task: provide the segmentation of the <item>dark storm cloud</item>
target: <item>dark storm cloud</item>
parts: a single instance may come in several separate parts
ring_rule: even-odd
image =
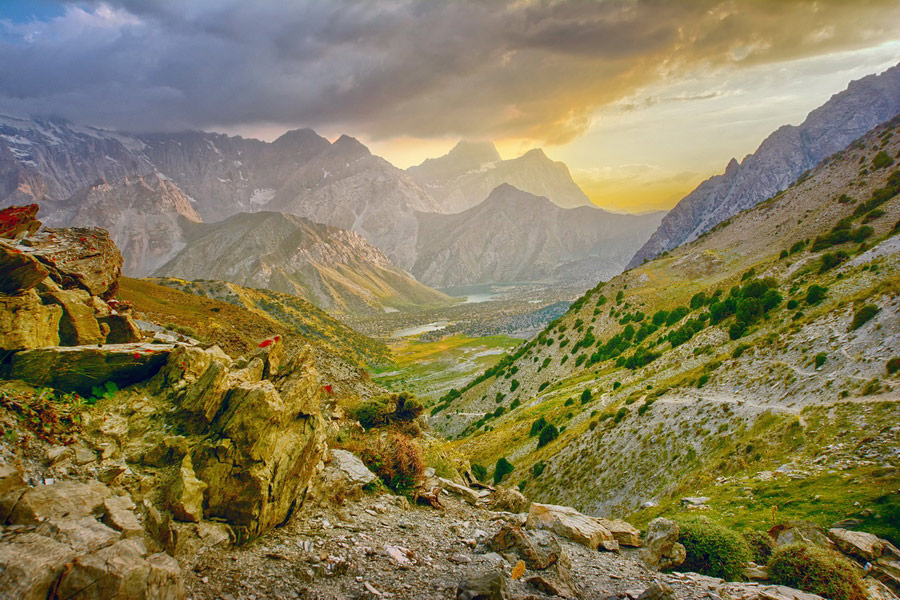
[[[373,137],[467,135],[490,137],[528,137],[551,143],[566,142],[587,127],[593,109],[628,95],[641,86],[697,66],[750,65],[867,46],[897,37],[898,9],[893,0],[860,2],[706,1],[679,2],[626,0],[582,1],[268,0],[118,0],[105,2],[66,2],[63,16],[45,22],[0,24],[0,109],[59,115],[75,120],[133,130],[159,130],[268,123],[345,129]]]

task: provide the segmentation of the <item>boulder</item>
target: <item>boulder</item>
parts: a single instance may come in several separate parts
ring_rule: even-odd
[[[232,371],[212,353],[194,348],[177,352],[156,378],[153,385],[168,394],[174,406],[178,407],[187,430],[200,437],[190,454],[196,477],[206,483],[204,516],[223,519],[231,525],[239,542],[246,541],[284,522],[298,502],[302,500],[326,448],[324,423],[320,410],[320,390],[311,350],[307,348],[279,367],[271,379],[259,379],[265,370],[276,371],[257,357],[245,369]]]
[[[99,317],[98,321],[101,327],[107,328],[105,339],[105,343],[110,344],[123,344],[139,342],[143,339],[143,332],[131,316],[127,314],[116,313]]]
[[[36,233],[43,224],[36,218],[40,207],[36,204],[22,206],[11,206],[0,210],[0,238],[15,239]]]
[[[104,485],[98,482],[83,483],[70,481],[61,481],[48,485],[36,486],[28,489],[16,500],[12,510],[8,512],[7,523],[15,524],[35,525],[48,518],[77,518],[90,516],[101,509],[104,501],[111,496],[111,491]],[[5,502],[6,496],[0,500],[0,506]]]
[[[119,532],[99,522],[94,517],[60,518],[53,517],[45,520],[38,525],[34,532],[84,552],[92,552],[115,542],[119,540],[121,536]]]
[[[330,452],[331,458],[321,476],[321,484],[325,491],[326,500],[350,497],[360,492],[363,487],[375,481],[378,477],[369,470],[359,458],[350,452],[340,449],[332,449]]]
[[[657,518],[650,522],[641,553],[641,558],[648,568],[655,570],[662,570],[681,565],[686,557],[686,548],[677,541],[680,534],[680,527],[674,522],[664,518]]]
[[[65,289],[78,288],[85,290],[93,296],[109,298],[115,294],[123,262],[122,256],[106,230],[98,228],[67,228],[65,229],[46,229],[22,240],[20,245],[28,247],[25,251],[49,268],[50,276],[54,281]]]
[[[503,511],[515,513],[522,513],[528,511],[530,504],[523,494],[515,489],[498,486],[490,496],[489,503],[490,510],[497,511]]]
[[[509,600],[511,597],[508,590],[506,577],[499,571],[488,571],[486,572],[473,574],[466,578],[458,587],[456,591],[456,600]]]
[[[101,346],[63,346],[31,349],[16,353],[10,361],[9,378],[23,380],[35,386],[46,386],[65,391],[72,391],[89,396],[93,387],[111,382],[121,387],[147,380],[154,376],[166,362],[172,346],[157,344],[120,344]]]
[[[99,324],[94,315],[90,294],[82,290],[55,290],[46,292],[41,295],[42,300],[46,303],[60,306],[63,311],[59,326],[60,344],[66,346],[96,344],[104,341]]]
[[[556,563],[563,551],[555,540],[541,540],[533,537],[521,527],[507,523],[503,525],[490,541],[489,545],[492,550],[499,553],[514,553],[522,560],[529,569],[536,570],[543,570]]]
[[[56,595],[60,598],[94,599],[98,600],[113,599],[152,598],[162,600],[180,600],[186,597],[178,562],[164,553],[149,555],[141,539],[126,539],[91,553],[78,556],[60,579]]]
[[[814,523],[803,521],[789,521],[782,524],[777,525],[771,528],[768,533],[775,541],[777,547],[795,543],[804,543],[830,549],[834,546],[829,538],[826,530],[822,527]]]
[[[61,307],[44,304],[35,290],[29,290],[18,296],[0,296],[0,351],[5,350],[12,351],[41,348],[59,345],[59,325],[63,312]]]
[[[0,496],[12,491],[25,488],[26,486],[21,469],[14,465],[2,465],[0,468]]]
[[[180,468],[177,473],[173,482],[168,491],[168,504],[175,518],[182,521],[197,522],[203,518],[203,509],[204,493],[209,486],[197,478],[189,455],[185,455],[182,460]]]
[[[645,591],[640,594],[637,600],[678,600],[673,588],[664,582],[658,581],[654,581]]]
[[[595,550],[602,546],[607,549],[613,549],[614,538],[611,532],[604,528],[600,523],[598,519],[584,515],[570,507],[546,504],[532,503],[527,517],[526,526],[531,529],[548,529],[561,536]],[[616,543],[615,549],[619,549]]]
[[[828,530],[828,536],[843,553],[868,562],[873,562],[882,555],[884,548],[884,542],[875,535],[863,532],[851,531],[840,528],[833,528]]]
[[[141,536],[144,536],[144,529],[134,512],[135,506],[134,502],[128,496],[114,496],[104,501],[102,511],[102,521],[111,528],[121,533],[125,538]]]
[[[639,530],[625,521],[617,519],[613,520],[603,519],[599,519],[599,523],[612,534],[615,540],[622,546],[640,547],[642,543]]]
[[[900,561],[894,559],[883,555],[881,558],[877,559],[875,563],[871,565],[869,575],[887,586],[896,594],[900,594]]]
[[[67,565],[75,556],[75,551],[67,545],[34,533],[26,533],[12,537],[11,541],[0,542],[0,598],[23,600],[45,600],[50,597],[50,590]]]
[[[443,478],[437,478],[442,488],[450,492],[461,496],[469,505],[476,506],[481,497],[479,493],[468,487]]]
[[[35,287],[48,276],[49,272],[39,261],[8,243],[0,241],[0,293],[10,295],[21,293]]]

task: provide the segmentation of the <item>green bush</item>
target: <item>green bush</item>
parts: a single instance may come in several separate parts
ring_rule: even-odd
[[[825,297],[828,290],[825,287],[814,284],[808,287],[806,298],[806,303],[810,305],[815,305],[820,303]]]
[[[424,410],[422,403],[412,394],[407,392],[390,394],[383,394],[361,403],[353,409],[353,416],[366,430],[376,427],[382,427],[398,423],[409,423],[417,419]]]
[[[766,565],[771,557],[775,546],[772,537],[767,532],[761,531],[749,531],[742,534],[751,552],[753,561],[759,565]]]
[[[849,328],[850,331],[856,330],[874,317],[880,310],[880,308],[874,305],[866,305],[856,310]]]
[[[546,419],[544,417],[540,417],[540,418],[533,422],[532,426],[530,430],[529,435],[531,437],[538,435],[542,429],[546,427],[547,423]]]
[[[541,430],[538,439],[538,443],[537,447],[540,448],[548,444],[557,438],[559,434],[559,430],[552,424],[549,424]]]
[[[533,476],[537,478],[541,476],[545,469],[546,465],[543,461],[539,461],[533,465]]]
[[[476,463],[472,463],[471,468],[472,474],[480,481],[485,481],[487,477],[487,469],[482,465]]]
[[[816,368],[823,366],[827,359],[826,353],[822,352],[816,355],[814,359],[814,363]]]
[[[892,375],[898,371],[900,371],[900,357],[895,357],[888,360],[886,364],[886,370],[888,375]]]
[[[616,413],[613,419],[615,423],[618,423],[622,421],[625,417],[627,413],[627,409],[625,407],[621,407]]]
[[[770,577],[774,583],[791,587],[823,596],[832,600],[865,600],[867,596],[859,575],[850,563],[834,554],[813,546],[798,543],[784,546],[774,552],[768,564]]]
[[[890,166],[894,163],[893,159],[886,151],[882,150],[876,154],[872,161],[872,165],[874,169],[881,169]]]
[[[592,397],[592,393],[590,389],[588,388],[583,391],[580,398],[580,401],[582,405],[586,404],[591,401]]]
[[[687,553],[686,561],[678,568],[683,571],[696,572],[713,577],[717,577],[730,581],[742,580],[745,564],[751,560],[752,554],[745,539],[735,531],[714,523],[703,517],[680,521],[681,534],[678,541],[684,545]]]
[[[493,480],[495,484],[499,484],[508,474],[513,472],[514,466],[504,457],[500,457],[495,466]]]

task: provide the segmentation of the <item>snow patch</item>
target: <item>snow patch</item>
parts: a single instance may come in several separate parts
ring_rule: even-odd
[[[255,188],[249,202],[258,205],[264,205],[273,199],[276,193],[276,189],[266,188]]]

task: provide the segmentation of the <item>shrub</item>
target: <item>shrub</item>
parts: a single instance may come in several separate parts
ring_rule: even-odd
[[[482,482],[486,480],[487,474],[487,469],[483,465],[476,463],[471,463],[471,470],[476,479]]]
[[[538,439],[538,443],[537,447],[540,448],[548,444],[557,438],[559,434],[559,431],[553,424],[549,424],[541,430]]]
[[[583,391],[580,398],[580,401],[582,405],[586,404],[591,401],[592,397],[592,393],[590,389],[588,388]]]
[[[876,154],[872,161],[872,165],[874,169],[881,169],[890,166],[894,163],[893,159],[886,151],[882,150]]]
[[[708,374],[704,374],[699,377],[699,378],[697,382],[697,388],[701,388],[707,383],[709,379],[709,375]]]
[[[771,557],[775,546],[774,541],[770,535],[763,531],[749,531],[742,534],[751,552],[753,561],[760,565],[766,565]]]
[[[533,476],[537,478],[541,476],[545,469],[546,465],[543,461],[539,461],[533,465]]]
[[[874,317],[880,310],[880,308],[874,305],[865,305],[857,310],[854,315],[849,328],[850,331],[856,330]]]
[[[826,597],[832,600],[865,600],[867,596],[859,575],[847,561],[827,551],[813,546],[798,543],[784,546],[775,550],[768,564],[770,576],[774,583],[799,589]]]
[[[752,558],[751,552],[744,538],[736,532],[701,517],[679,522],[681,529],[679,540],[685,547],[687,554],[686,561],[681,565],[680,570],[694,572],[731,581],[741,580],[745,564]]]
[[[886,370],[888,375],[892,375],[898,371],[900,371],[900,357],[895,357],[888,360],[886,364]]]
[[[413,395],[407,391],[393,394],[382,394],[360,404],[353,410],[353,416],[366,430],[377,427],[381,427],[399,423],[409,423],[417,419],[424,410],[422,403]]]
[[[812,305],[818,304],[824,300],[827,292],[827,288],[814,284],[809,286],[805,300],[807,304]]]
[[[506,476],[514,471],[514,466],[504,457],[500,457],[496,463],[493,478],[494,484],[499,484]]]
[[[739,344],[732,352],[731,356],[736,359],[740,357],[749,347],[747,344]]]
[[[747,325],[741,321],[737,321],[729,327],[729,336],[731,340],[736,340],[743,336],[747,329]]]
[[[514,392],[519,386],[520,384],[518,380],[514,379],[511,382],[510,388],[510,392]]]
[[[824,365],[827,359],[826,353],[820,352],[815,356],[814,360],[815,368],[819,368]]]
[[[621,382],[617,381],[613,383],[613,390],[617,390],[622,385]]]
[[[617,423],[621,422],[623,420],[627,413],[627,409],[625,407],[621,407],[617,412],[614,417],[614,422]]]
[[[367,436],[365,440],[352,447],[365,465],[383,481],[385,485],[394,491],[400,493],[408,492],[414,489],[422,479],[424,475],[424,458],[421,446],[417,440],[411,436],[397,432],[393,432],[388,435],[374,436]]]
[[[538,435],[541,431],[541,430],[547,426],[547,422],[544,417],[540,417],[540,418],[533,422],[532,426],[530,430],[529,435],[531,437]]]
[[[798,301],[796,299],[793,299],[789,300],[786,306],[788,310],[795,310],[799,305]]]

